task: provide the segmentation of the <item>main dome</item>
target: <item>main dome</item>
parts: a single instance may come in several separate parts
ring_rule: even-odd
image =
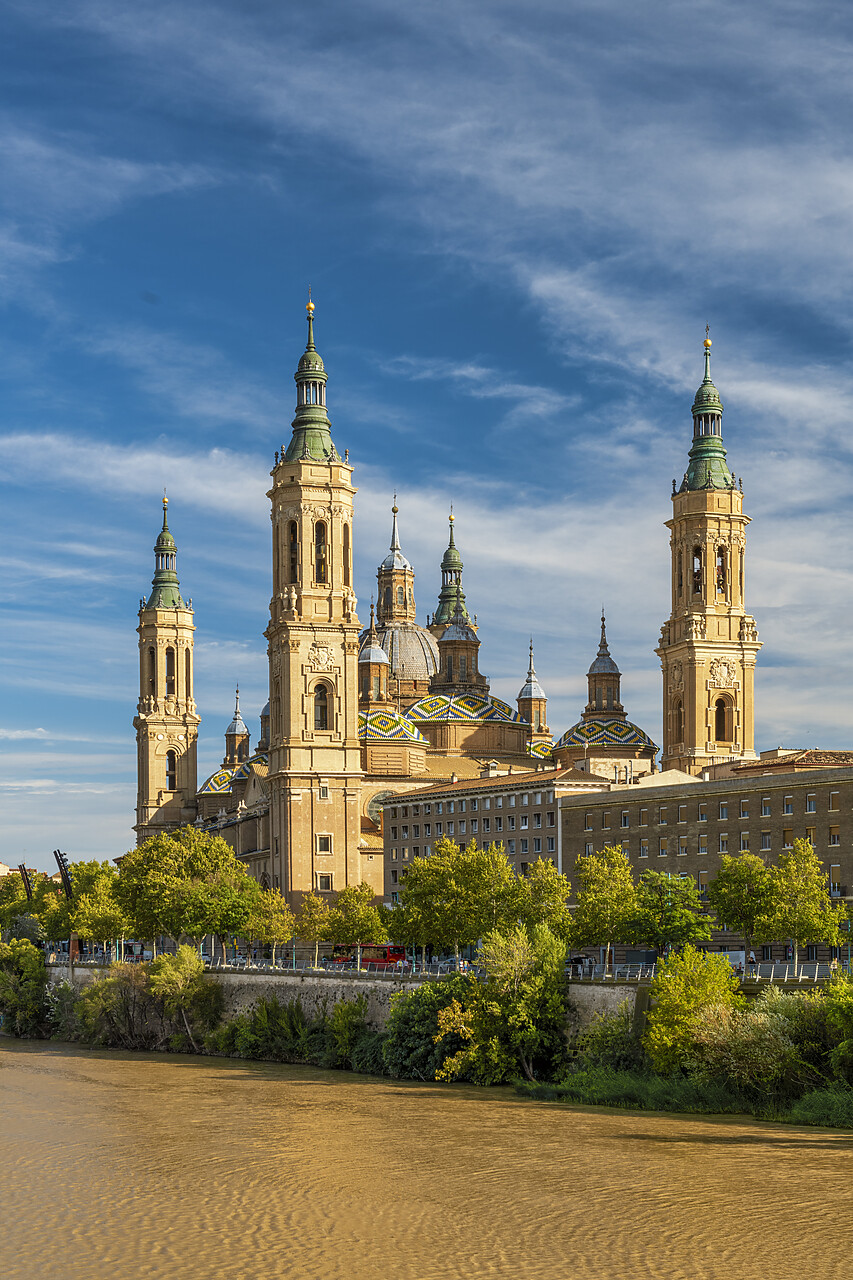
[[[402,679],[415,680],[427,680],[437,673],[439,666],[439,656],[436,642],[430,632],[415,623],[400,622],[377,627],[376,632],[380,646],[388,658],[392,674]],[[366,631],[362,637],[362,644],[368,635]]]
[[[554,745],[553,751],[567,746],[623,747],[640,747],[657,749],[650,737],[636,725],[626,720],[603,717],[593,717],[579,722],[566,731]]]

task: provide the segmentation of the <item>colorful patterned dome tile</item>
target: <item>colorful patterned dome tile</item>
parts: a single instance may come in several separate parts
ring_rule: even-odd
[[[544,759],[550,759],[553,751],[553,743],[547,742],[542,742],[534,744],[527,743],[527,754],[533,757]]]
[[[522,719],[509,705],[494,697],[474,694],[456,694],[448,695],[437,694],[424,697],[411,706],[406,713],[408,718],[415,721],[493,721],[517,723],[525,723]]]
[[[219,770],[206,780],[199,790],[199,794],[224,793],[230,791],[235,783],[245,780],[249,775],[251,767],[256,764],[268,764],[268,754],[264,752],[257,752],[238,766],[232,768],[226,767]]]
[[[582,721],[568,729],[557,742],[554,749],[568,746],[627,747],[645,747],[657,749],[651,738],[631,722],[601,717]]]
[[[395,711],[375,710],[359,713],[358,738],[369,741],[412,741],[426,744],[427,740],[423,736],[406,718]]]

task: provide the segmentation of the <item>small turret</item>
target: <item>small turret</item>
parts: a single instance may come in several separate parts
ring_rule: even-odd
[[[232,767],[241,763],[249,757],[250,737],[249,731],[242,718],[239,701],[239,686],[236,691],[235,709],[233,718],[225,732],[226,749],[223,764],[228,767]]]
[[[600,643],[596,657],[588,670],[588,685],[589,699],[582,718],[599,717],[604,714],[622,719],[627,718],[621,702],[621,674],[615,662],[610,655],[606,635],[605,613],[602,609]]]
[[[526,682],[517,696],[517,706],[519,714],[531,727],[531,741],[550,740],[551,734],[547,724],[546,711],[547,702],[545,693],[540,684],[535,670],[533,641],[531,637],[529,651],[529,665]]]
[[[414,571],[410,563],[403,554],[400,547],[397,522],[398,510],[395,495],[392,511],[392,533],[389,553],[378,568],[378,619],[381,627],[400,622],[415,622],[416,612],[413,590]]]
[[[361,648],[358,661],[359,681],[359,702],[361,707],[365,709],[374,704],[386,704],[389,700],[388,685],[389,659],[380,644],[375,625],[374,607],[371,601],[370,614],[370,626]]]
[[[461,602],[457,601],[456,608],[449,625],[445,628],[438,642],[439,668],[430,685],[432,691],[446,693],[456,691],[461,693],[477,691],[487,694],[490,682],[478,670],[478,652],[480,643]]]
[[[466,606],[462,582],[463,561],[454,541],[454,516],[451,508],[449,519],[449,543],[441,562],[442,585],[440,590],[438,608],[433,616],[430,628],[437,635],[450,623],[458,609],[461,613],[464,620],[470,627],[471,623]]]

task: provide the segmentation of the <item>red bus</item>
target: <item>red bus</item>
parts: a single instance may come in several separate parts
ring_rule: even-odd
[[[406,962],[406,953],[403,947],[392,944],[361,944],[361,967],[386,968],[401,966]],[[324,957],[324,963],[330,965],[356,964],[358,959],[358,949],[356,945],[342,944],[334,944],[331,956]]]

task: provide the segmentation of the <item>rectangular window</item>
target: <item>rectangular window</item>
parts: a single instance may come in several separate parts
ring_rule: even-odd
[[[398,872],[396,869],[392,869],[390,875],[391,873],[391,883],[397,885],[399,877],[398,876]]]
[[[412,806],[412,816],[419,816],[420,808],[419,804]]]
[[[535,793],[534,798],[534,804],[537,806],[541,805],[542,801],[542,797],[541,793]]]
[[[679,823],[685,823],[687,820],[687,804],[679,804],[677,810],[677,819]]]
[[[408,839],[409,835],[409,829],[408,825],[402,825],[402,833],[401,838],[404,840]]]
[[[485,797],[482,801],[482,808],[486,810],[491,809],[491,801],[489,797]]]
[[[510,839],[507,843],[507,850],[510,855],[514,855],[516,850],[516,843],[514,839]]]
[[[762,945],[761,952],[762,950],[762,961],[769,962],[773,962],[773,949],[772,945]]]
[[[725,801],[719,801],[719,811],[718,815],[720,820],[728,820],[728,803]]]
[[[447,813],[453,813],[455,809],[455,802],[450,800],[447,804]]]
[[[535,828],[541,828],[542,824],[542,817],[541,813],[535,813],[533,816],[533,824]]]
[[[816,827],[806,827],[805,832],[805,838],[814,848],[816,843]]]
[[[318,875],[318,892],[332,892],[332,874],[322,873]]]
[[[783,829],[782,838],[783,836],[783,849],[789,849],[793,847],[793,829]]]
[[[547,824],[550,828],[555,826],[555,811],[549,811],[547,815]]]
[[[699,834],[698,852],[701,856],[707,854],[708,848],[708,837],[706,833]]]
[[[395,891],[391,893],[391,898],[392,902],[397,903],[399,900],[399,893]]]
[[[605,810],[602,814],[602,821],[601,823],[602,829],[606,830],[610,829],[610,812]]]
[[[395,807],[390,809],[389,814],[390,818],[396,818],[397,816],[397,810]]]
[[[428,858],[431,854],[431,845],[424,845],[424,856]]]
[[[495,832],[502,832],[503,826],[503,821],[502,816],[495,816]]]
[[[837,790],[829,793],[829,800],[828,807],[830,811],[837,811],[839,808],[839,798],[840,794]]]
[[[659,856],[667,856],[668,850],[668,837],[660,837],[659,842]]]
[[[328,785],[319,785],[319,800],[329,800],[329,789]]]
[[[741,798],[739,808],[739,816],[741,820],[749,819],[749,801]]]
[[[477,811],[478,807],[478,798],[473,798],[470,803],[471,810],[472,812]]]
[[[431,811],[431,805],[426,803],[423,807],[423,811],[424,815],[430,815]]]
[[[442,814],[443,810],[443,806],[442,802],[437,802],[436,807],[436,814]]]
[[[412,833],[414,838],[418,838],[420,835],[420,824],[415,824],[412,829]]]
[[[719,853],[728,853],[728,835],[722,832],[719,836]]]
[[[541,853],[541,838],[538,837],[533,839],[533,853]]]
[[[479,819],[471,819],[471,831],[474,835],[478,833],[479,825]]]
[[[514,815],[508,815],[507,820],[507,829],[510,831],[514,831],[516,828],[516,821]]]
[[[520,863],[520,873],[522,877],[527,877],[529,870],[529,864],[525,863]]]
[[[739,833],[739,848],[741,852],[749,852],[749,834],[746,830]]]
[[[528,815],[525,814],[520,816],[520,826],[521,830],[528,829]]]
[[[688,839],[686,835],[680,835],[678,838],[678,855],[683,856],[688,854]]]
[[[659,806],[659,816],[658,820],[660,825],[667,825],[667,806]]]
[[[391,860],[398,861],[398,853],[396,849],[391,850]]]
[[[623,810],[621,813],[621,828],[628,828],[630,824],[629,819],[629,811]]]
[[[391,825],[391,840],[398,840],[398,827]]]
[[[413,846],[412,851],[413,857],[418,858],[420,855],[420,846]]]
[[[485,834],[490,832],[490,818],[484,817],[482,820],[482,830]]]
[[[584,829],[590,831],[593,827],[593,816],[591,812],[586,812],[584,818]]]
[[[459,835],[466,835],[466,820],[460,820],[458,824]]]
[[[458,803],[458,811],[463,814],[466,810],[466,801],[461,799]]]
[[[812,793],[811,794],[807,794],[805,807],[806,813],[812,813],[816,812],[816,795]]]
[[[431,835],[431,823],[425,823],[423,828],[424,836],[429,838]]]
[[[401,814],[403,818],[408,817],[408,807],[403,807],[401,811]]]
[[[629,840],[623,840],[620,847],[623,854],[628,858],[630,850]]]
[[[516,797],[513,793],[507,798],[509,807],[516,807]]]
[[[701,801],[698,806],[698,822],[707,822],[707,804]]]
[[[710,871],[700,871],[698,874],[698,885],[700,896],[704,898],[707,896],[708,885],[710,876]]]
[[[841,872],[841,868],[840,864],[833,864],[830,868],[830,889],[831,895],[835,897],[842,896],[842,887],[840,883]]]
[[[761,798],[761,816],[771,816],[771,799],[768,795]]]
[[[435,834],[438,836],[442,835],[443,829],[443,824],[440,822],[436,822],[435,827]]]
[[[409,852],[408,848],[401,848],[401,860],[409,860]]]
[[[503,808],[503,797],[497,795],[494,799],[494,808]]]
[[[521,796],[520,802],[523,807],[528,806],[529,802],[529,795],[530,794],[526,793]]]
[[[835,846],[840,845],[840,830],[839,826],[831,825],[829,829],[829,842],[830,846]]]
[[[592,856],[594,851],[594,847],[592,843],[587,842],[585,845],[585,856]]]
[[[647,838],[640,840],[640,851],[639,856],[646,859],[649,855],[649,842]]]
[[[528,839],[520,839],[520,854],[528,854]]]
[[[316,846],[318,854],[332,854],[332,836],[325,834],[317,834],[316,839],[317,844]]]
[[[549,836],[547,839],[547,851],[551,853],[555,852],[555,837]]]
[[[454,835],[454,822],[453,821],[445,823],[447,835]]]
[[[793,797],[789,795],[784,797],[783,804],[783,815],[789,815],[793,814]]]
[[[818,960],[818,948],[816,944],[809,944],[806,948],[806,960],[809,962],[814,962]]]
[[[641,808],[639,812],[639,825],[644,826],[648,825],[648,810],[645,808]]]

